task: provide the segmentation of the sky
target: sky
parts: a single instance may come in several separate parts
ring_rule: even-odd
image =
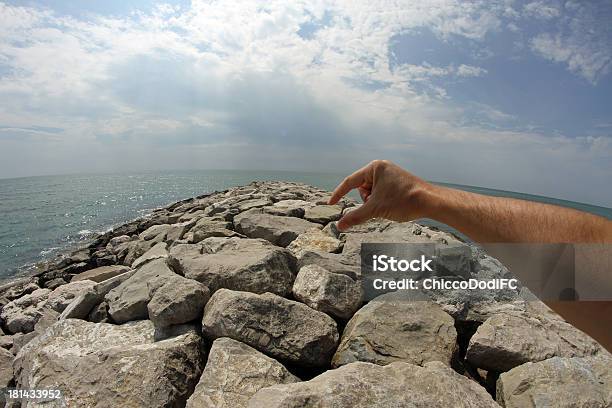
[[[612,207],[612,2],[485,0],[382,1],[173,1],[126,0],[88,1],[49,0],[0,2],[0,178],[67,173],[125,172],[172,169],[250,169],[349,172],[374,159],[389,159],[426,179],[530,193]]]

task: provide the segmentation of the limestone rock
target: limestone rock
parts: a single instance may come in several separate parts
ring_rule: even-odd
[[[131,266],[133,270],[144,264],[154,259],[167,258],[168,256],[167,245],[164,241],[156,244],[150,249],[142,255],[132,262]]]
[[[314,206],[313,203],[302,200],[295,200],[291,199],[289,200],[282,200],[275,203],[271,206],[265,207],[264,211],[269,214],[283,216],[302,218],[304,216],[306,209]]]
[[[318,251],[302,251],[297,258],[297,265],[298,269],[308,265],[317,265],[333,273],[338,273],[347,275],[355,279],[360,277],[361,273],[359,264],[346,259],[340,254],[327,253]]]
[[[383,367],[378,365],[362,362],[355,362],[336,369],[327,371],[309,381],[268,387],[257,392],[248,404],[248,408],[295,408],[310,407],[365,408],[407,408],[420,407],[443,408],[452,407],[463,408],[499,408],[488,393],[475,382],[457,373],[439,362],[431,362],[422,367],[402,362],[396,362]]]
[[[187,402],[187,408],[243,408],[247,406],[248,401],[258,390],[273,385],[291,383],[300,381],[300,379],[291,374],[282,364],[247,345],[224,336],[214,341],[210,351],[206,366],[194,393]]]
[[[243,342],[273,357],[307,366],[323,366],[328,364],[338,341],[338,333],[336,323],[328,316],[298,302],[288,300],[270,293],[259,295],[251,293],[220,289],[211,297],[204,310],[202,329],[205,335],[210,338],[229,337]]]
[[[342,247],[342,242],[317,228],[312,228],[301,234],[287,246],[287,249],[293,253],[298,258],[303,252],[310,251],[316,251],[333,253],[339,251]]]
[[[316,310],[320,311],[341,319],[349,319],[359,308],[362,302],[363,292],[360,282],[354,280],[347,275],[332,273],[321,267],[316,265],[309,265],[300,269],[293,286],[293,293],[295,298]]]
[[[516,408],[531,407],[535,408],[554,407],[564,408],[577,407],[612,407],[612,375],[610,369],[612,365],[612,358],[608,355],[604,356],[581,358],[566,358],[556,357],[540,362],[523,364],[501,375],[497,382],[496,398],[501,405],[507,408]]]
[[[49,295],[44,307],[48,308],[60,313],[78,296],[86,292],[95,286],[96,282],[88,280],[81,280],[79,281],[73,282],[63,285],[52,291]]]
[[[304,216],[305,219],[314,222],[322,224],[326,224],[330,222],[339,220],[342,214],[343,207],[337,205],[316,205],[316,206],[306,209]]]
[[[257,209],[241,213],[234,218],[234,223],[237,231],[251,238],[262,238],[276,245],[284,247],[288,245],[300,234],[313,227],[320,228],[320,225],[310,222],[300,218],[278,216],[264,213]]]
[[[26,333],[34,330],[34,326],[38,320],[42,315],[42,308],[52,290],[46,289],[38,289],[32,292],[12,301],[3,307],[0,317],[4,321],[6,326],[11,333],[15,333],[22,332]]]
[[[233,238],[208,238],[199,245],[176,245],[170,249],[170,263],[187,278],[194,279],[204,284],[213,292],[220,288],[248,291],[256,293],[270,292],[285,295],[290,293],[295,276],[295,258],[285,249],[279,248],[264,240]]]
[[[199,282],[190,279],[180,278],[171,280],[156,290],[147,306],[148,313],[149,317],[153,322],[156,328],[160,328],[189,322],[200,317],[204,307],[210,296],[208,288]]]
[[[480,326],[470,340],[466,356],[467,360],[474,366],[488,370],[501,371],[506,371],[527,362],[535,362],[545,360],[554,356],[563,357],[584,357],[594,355],[602,351],[602,347],[587,335],[560,319],[552,319],[532,314],[527,312],[499,314],[491,317]]]
[[[191,243],[197,243],[207,238],[214,237],[228,237],[239,236],[239,234],[231,230],[232,224],[228,221],[212,218],[205,217],[198,220],[197,222],[187,235],[188,236],[187,240]]]
[[[82,280],[90,280],[96,282],[100,282],[113,277],[121,274],[129,270],[129,268],[123,265],[112,265],[108,266],[104,266],[92,269],[73,276],[71,282]]]
[[[343,333],[341,341],[332,361],[332,367],[338,367],[356,361],[363,361],[384,365],[396,361],[403,361],[420,365],[432,361],[440,361],[449,366],[456,346],[457,335],[453,319],[436,304],[428,301],[410,301],[403,298],[397,293],[389,293],[378,297],[359,310],[348,323]]]
[[[185,327],[182,333],[163,341],[153,342],[153,324],[148,320],[119,325],[86,322],[82,320],[68,319],[57,323],[40,336],[25,345],[15,358],[15,376],[17,388],[60,388],[69,407],[142,407],[158,407],[179,406],[185,403],[201,372],[203,356],[201,340],[193,328]]]
[[[120,323],[132,320],[147,319],[148,315],[147,305],[152,296],[152,291],[174,278],[176,274],[170,270],[166,264],[164,259],[157,259],[146,264],[139,269],[129,278],[110,291],[105,297],[109,307],[109,313],[115,322]]]
[[[4,348],[0,348],[0,403],[3,407],[6,401],[5,388],[9,387],[13,380],[13,371],[12,366],[14,355],[10,352]]]

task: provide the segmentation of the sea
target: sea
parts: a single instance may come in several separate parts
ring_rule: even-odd
[[[342,179],[345,174],[274,171],[211,170],[171,171],[125,174],[65,175],[0,179],[0,281],[28,274],[36,263],[55,256],[79,245],[84,245],[97,234],[149,213],[156,208],[162,207],[176,201],[249,183],[256,180],[281,180],[307,183],[331,191]],[[519,198],[555,204],[573,208],[612,218],[612,209],[603,207],[539,196],[463,185],[442,184],[448,186],[489,195]]]

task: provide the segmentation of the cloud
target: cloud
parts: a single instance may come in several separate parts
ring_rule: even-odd
[[[15,7],[0,3],[0,100],[0,124],[13,130],[9,141],[0,137],[0,176],[21,175],[23,171],[60,172],[183,167],[273,167],[291,169],[347,170],[373,158],[390,157],[407,165],[417,173],[435,179],[576,197],[578,186],[568,193],[566,186],[546,184],[541,167],[560,172],[580,186],[589,186],[589,175],[610,169],[594,146],[609,153],[611,147],[598,139],[551,138],[539,133],[507,128],[516,118],[491,106],[458,102],[449,97],[445,84],[486,79],[490,72],[479,64],[458,61],[443,65],[390,63],[389,44],[392,39],[425,28],[444,41],[461,37],[478,48],[486,48],[487,38],[510,24],[518,24],[520,12],[507,2],[438,0],[434,2],[298,1],[294,2],[208,1],[193,0],[188,8],[163,5],[122,16],[89,15],[86,19],[72,18],[42,7]],[[567,65],[575,73],[598,79],[607,69],[598,44],[586,49],[570,34],[544,33],[532,41],[533,50],[544,57]],[[583,172],[569,175],[564,166],[567,161],[593,162]],[[45,137],[20,141],[19,134],[45,133]],[[611,199],[603,191],[592,198],[600,201]]]

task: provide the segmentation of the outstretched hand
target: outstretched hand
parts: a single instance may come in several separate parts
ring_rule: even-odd
[[[384,218],[396,221],[407,221],[424,216],[425,211],[424,192],[430,190],[431,185],[394,164],[383,160],[375,160],[347,177],[337,186],[329,200],[329,204],[336,204],[339,200],[353,189],[357,189],[364,203],[363,205],[345,214],[338,222],[338,228],[343,231],[350,227],[364,222],[372,218]]]

